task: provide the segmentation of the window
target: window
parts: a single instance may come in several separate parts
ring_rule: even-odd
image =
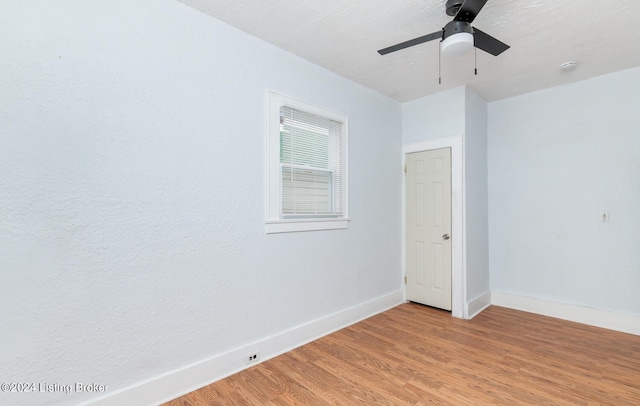
[[[270,92],[269,97],[267,147],[267,206],[266,233],[272,233],[347,228],[348,223],[347,212],[347,178],[346,173],[347,117]]]

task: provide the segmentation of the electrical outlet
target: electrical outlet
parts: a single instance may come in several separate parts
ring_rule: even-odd
[[[609,222],[610,218],[609,212],[607,211],[602,211],[600,215],[600,221],[603,222]]]
[[[249,364],[257,362],[259,360],[260,356],[259,352],[254,352],[256,353],[249,354],[249,355],[245,357],[246,363],[247,364]]]

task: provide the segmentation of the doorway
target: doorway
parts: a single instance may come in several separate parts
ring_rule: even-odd
[[[450,152],[451,166],[451,184],[451,230],[449,237],[451,252],[450,259],[451,263],[450,308],[453,317],[462,318],[469,318],[465,299],[466,295],[466,270],[464,250],[465,238],[464,197],[464,180],[463,137],[460,135],[443,138],[403,145],[403,168],[407,160],[408,155],[414,153],[448,148]],[[403,177],[402,201],[403,213],[402,223],[403,231],[403,251],[402,264],[405,277],[405,282],[408,286],[408,267],[407,254],[408,250],[407,231],[407,186],[406,177]]]

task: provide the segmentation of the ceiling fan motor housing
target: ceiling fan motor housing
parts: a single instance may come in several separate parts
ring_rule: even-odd
[[[462,21],[452,20],[451,22],[447,23],[443,29],[443,40],[453,35],[461,33],[466,33],[473,34],[473,30],[470,23]]]
[[[446,14],[450,16],[455,16],[458,12],[464,2],[465,1],[459,0],[448,0],[446,3]]]

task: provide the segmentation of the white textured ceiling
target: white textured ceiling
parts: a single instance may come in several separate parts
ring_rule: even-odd
[[[457,58],[442,56],[442,84],[438,85],[438,40],[382,56],[377,53],[379,49],[441,29],[451,19],[445,12],[444,0],[178,0],[183,3],[361,84],[404,102],[462,85],[469,85],[488,101],[492,101],[620,70],[640,66],[640,0],[615,1],[607,0],[489,0],[472,25],[508,44],[512,47],[498,57],[477,50],[478,76],[473,76],[474,52]],[[561,63],[574,60],[578,62],[576,70],[561,72],[558,68]]]

